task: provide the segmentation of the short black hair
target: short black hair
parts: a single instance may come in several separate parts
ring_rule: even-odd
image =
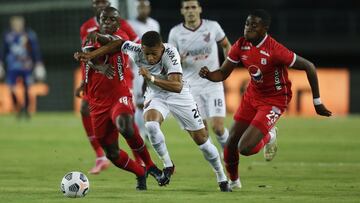
[[[181,7],[182,7],[184,2],[194,1],[198,2],[199,7],[200,5],[200,0],[181,0]]]
[[[271,16],[266,10],[262,9],[258,9],[251,11],[249,15],[261,18],[263,25],[268,26],[266,27],[270,27],[271,21]]]
[[[162,41],[161,37],[159,33],[155,31],[149,31],[145,33],[142,37],[141,41],[142,45],[144,45],[150,47],[154,47],[162,43]]]
[[[119,18],[120,16],[120,12],[118,11],[119,10],[113,7],[109,6],[110,7],[106,7],[102,12],[116,12],[118,16]]]

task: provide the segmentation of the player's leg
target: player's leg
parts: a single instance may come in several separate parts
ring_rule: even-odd
[[[16,113],[18,113],[21,109],[19,102],[16,95],[15,88],[16,82],[18,75],[17,71],[11,70],[10,69],[7,73],[6,77],[6,81],[10,89],[11,96],[13,105],[13,107]]]
[[[224,123],[224,119],[226,115],[226,109],[225,98],[223,90],[217,90],[219,91],[212,92],[209,94],[207,94],[207,114],[210,119],[211,123],[211,127],[216,136],[217,139],[223,149],[225,145],[229,135],[229,130],[225,127]]]
[[[221,162],[219,153],[217,149],[213,143],[211,143],[201,117],[198,111],[197,105],[190,95],[183,98],[180,94],[177,98],[173,98],[173,101],[179,100],[183,100],[183,102],[174,103],[169,101],[170,110],[173,115],[177,120],[180,124],[182,128],[186,129],[203,154],[205,159],[207,160],[215,172],[221,191],[231,191],[228,185],[227,178],[224,172]]]
[[[156,167],[152,160],[144,142],[139,133],[138,128],[134,122],[133,111],[132,107],[133,105],[129,97],[127,102],[118,103],[113,107],[112,112],[112,120],[120,134],[126,139],[126,141],[133,152],[136,152],[144,162],[147,170],[159,183],[162,176],[162,171]]]
[[[118,131],[112,123],[110,119],[101,128],[96,131],[98,136],[101,132],[105,133],[104,136],[99,136],[99,141],[101,145],[105,151],[107,157],[113,164],[119,168],[123,169],[132,173],[137,176],[137,185],[136,189],[141,190],[147,190],[146,181],[146,173],[144,168],[136,162],[129,157],[127,153],[119,148],[118,141]]]
[[[224,157],[225,167],[229,175],[230,181],[230,186],[234,189],[241,188],[241,184],[238,170],[239,160],[239,155],[238,144],[241,138],[248,127],[252,119],[256,114],[256,110],[252,106],[250,101],[248,97],[244,96],[240,105],[237,111],[234,116],[234,123],[230,130],[229,137],[225,146],[224,151]]]
[[[96,140],[95,134],[94,132],[91,118],[90,113],[88,101],[86,99],[82,99],[81,102],[80,110],[82,122],[84,128],[88,139],[96,155],[96,157],[95,166],[89,170],[90,175],[91,174],[98,174],[103,170],[104,170],[110,166],[110,162],[108,161],[100,144],[98,140],[97,138]]]
[[[273,133],[275,132],[270,132],[274,126],[281,115],[281,112],[285,109],[280,109],[276,107],[268,105],[258,107],[258,110],[248,129],[244,133],[239,143],[239,150],[241,154],[249,156],[257,153],[267,144],[273,142],[277,135]]]

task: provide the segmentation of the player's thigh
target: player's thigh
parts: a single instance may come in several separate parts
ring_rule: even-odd
[[[206,94],[206,98],[205,100],[207,104],[206,105],[206,110],[209,118],[220,117],[224,118],[226,115],[226,106],[224,92],[219,90]]]
[[[88,100],[86,99],[88,98],[82,98],[81,101],[80,107],[80,111],[81,115],[87,116],[90,115],[89,104]]]
[[[104,146],[112,143],[115,142],[117,143],[118,137],[118,132],[116,126],[114,125],[110,115],[109,110],[101,113],[91,112],[91,118],[93,126],[93,129],[95,136],[99,141],[102,146]]]
[[[32,73],[30,70],[25,70],[21,72],[22,77],[23,79],[23,83],[25,87],[28,87],[34,83],[34,81]]]
[[[234,121],[234,122],[230,130],[229,135],[227,142],[227,146],[233,148],[237,148],[238,146],[238,144],[245,131],[246,131],[250,124],[250,122],[245,121],[241,120],[239,121]]]
[[[162,99],[158,98],[154,98],[150,100],[145,102],[144,111],[144,118],[145,122],[150,121],[155,121],[161,123],[162,123],[169,113],[169,108],[165,101]]]
[[[134,108],[131,97],[124,96],[124,97],[119,98],[117,103],[113,106],[110,113],[111,113],[112,122],[113,122],[120,133],[126,138],[127,138],[131,137],[134,133]]]
[[[282,112],[284,112],[285,109],[283,108],[270,105],[261,105],[263,106],[259,106],[257,112],[255,116],[251,122],[251,125],[256,127],[257,128],[261,131],[263,135],[265,135],[274,127],[278,120],[281,116]]]
[[[187,130],[188,131],[196,131],[205,128],[202,117],[201,116],[197,108],[195,101],[192,98],[187,101],[179,102],[174,102],[177,100],[171,101],[169,101],[169,109],[172,114],[177,120],[181,127],[182,128]]]
[[[18,71],[14,70],[9,70],[6,75],[6,83],[11,87],[9,88],[13,88],[16,84],[16,81],[19,75]]]

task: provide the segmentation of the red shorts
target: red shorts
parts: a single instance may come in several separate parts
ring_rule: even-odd
[[[270,131],[270,130],[276,123],[286,108],[286,106],[276,106],[265,102],[258,99],[254,97],[249,96],[245,93],[242,99],[241,103],[234,116],[234,121],[241,121],[249,124],[256,127],[265,135]],[[281,103],[286,103],[284,102],[278,102]]]
[[[114,105],[106,109],[102,108],[93,108],[90,113],[92,121],[95,136],[99,140],[101,144],[107,145],[113,143],[118,142],[118,130],[115,124],[116,123],[116,119],[119,115],[123,114],[127,114],[134,115],[134,110],[132,100],[132,98],[124,96],[119,99]]]

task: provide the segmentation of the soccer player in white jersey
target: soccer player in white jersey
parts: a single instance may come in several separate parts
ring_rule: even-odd
[[[221,192],[231,192],[220,158],[219,153],[216,148],[211,142],[206,131],[201,117],[198,112],[196,104],[190,92],[188,84],[182,78],[182,69],[179,54],[175,47],[169,44],[163,43],[159,34],[154,31],[149,31],[142,36],[141,45],[129,41],[115,40],[92,52],[88,53],[76,53],[75,56],[78,60],[86,61],[99,56],[121,49],[122,52],[128,54],[135,62],[140,67],[139,74],[143,76],[146,81],[148,86],[145,95],[144,113],[145,125],[149,133],[149,139],[153,147],[165,165],[164,172],[163,184],[168,184],[171,176],[174,170],[174,166],[167,149],[164,135],[160,128],[160,125],[170,112],[177,120],[182,127],[187,130],[192,138],[199,147],[203,154],[205,159],[209,162],[215,172]]]
[[[216,135],[218,141],[223,149],[229,135],[228,129],[224,127],[224,118],[226,115],[226,109],[223,82],[214,83],[200,77],[198,73],[201,67],[206,66],[208,67],[213,71],[219,68],[219,60],[217,44],[221,46],[226,59],[231,46],[224,32],[220,26],[216,21],[201,19],[200,15],[202,10],[198,0],[182,0],[182,4],[181,13],[184,17],[184,22],[177,25],[171,29],[168,40],[168,43],[172,44],[178,49],[182,59],[183,74],[185,79],[189,82],[191,92],[198,106],[200,114],[204,120],[207,127],[206,119],[210,121],[212,129]]]
[[[148,31],[155,31],[160,33],[160,26],[158,22],[153,18],[149,17],[151,10],[150,0],[139,0],[135,3],[137,3],[137,10],[138,14],[136,18],[128,21],[131,26],[134,30],[137,35],[141,38],[144,33]],[[143,115],[144,93],[144,78],[138,74],[138,68],[135,63],[132,63],[132,69],[134,77],[133,82],[133,90],[134,98],[136,106],[135,116],[134,116],[136,124],[138,125],[142,137],[145,141],[147,134],[144,123]]]

